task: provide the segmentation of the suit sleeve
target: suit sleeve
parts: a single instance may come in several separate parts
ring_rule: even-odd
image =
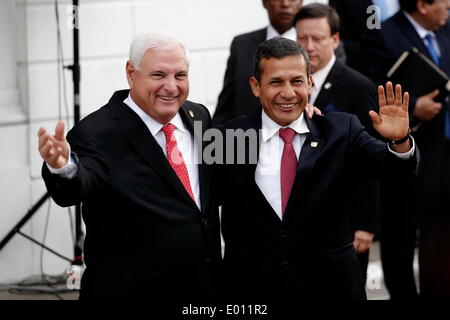
[[[361,179],[361,177],[355,177],[355,182],[352,195],[352,204],[351,217],[350,215],[352,229],[353,231],[360,230],[374,233],[378,233],[380,228],[380,183],[374,179]]]
[[[214,125],[223,124],[229,120],[234,118],[234,113],[233,104],[235,93],[235,79],[237,52],[236,38],[234,38],[231,44],[230,51],[230,55],[227,62],[227,66],[224,78],[223,88],[218,98],[218,102],[216,108],[213,118]]]
[[[67,138],[72,150],[72,154],[76,159],[78,166],[78,170],[76,176],[71,179],[66,179],[50,172],[44,162],[42,169],[42,175],[48,191],[55,202],[59,205],[64,207],[78,204],[91,197],[95,197],[95,194],[101,190],[105,185],[105,183],[108,179],[108,172],[105,160],[94,138],[89,135],[81,126],[77,126],[68,133]]]
[[[358,119],[355,115],[351,115],[349,123],[349,152],[353,165],[360,170],[361,173],[369,177],[383,180],[390,179],[395,179],[401,181],[407,181],[413,179],[418,175],[420,156],[417,146],[412,157],[407,160],[401,159],[389,151],[386,143],[369,135]]]

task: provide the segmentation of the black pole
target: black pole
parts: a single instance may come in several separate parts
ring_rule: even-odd
[[[79,40],[78,17],[78,0],[73,0],[73,60],[73,67],[74,99],[74,125],[80,121],[80,75],[79,52]],[[81,205],[77,204],[75,207],[75,234],[74,255],[74,259],[72,263],[76,265],[83,265],[83,253],[82,249],[83,241],[83,233],[81,228],[82,224],[81,215]]]
[[[78,0],[73,0],[73,45],[74,61],[73,65],[66,67],[73,72],[74,94],[74,124],[78,123],[80,119],[80,75],[79,52],[78,14]],[[0,250],[18,233],[28,239],[65,260],[70,260],[41,243],[21,232],[20,230],[23,226],[43,204],[50,196],[47,191],[33,206],[25,215],[0,242]],[[83,236],[81,214],[81,204],[75,206],[75,232],[74,255],[72,262],[73,265],[83,265]]]
[[[33,215],[42,205],[49,197],[49,193],[45,193],[38,201],[25,215],[16,225],[5,237],[0,243],[0,251],[22,227]]]

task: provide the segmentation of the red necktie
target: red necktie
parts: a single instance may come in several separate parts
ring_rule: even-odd
[[[292,143],[292,141],[295,135],[295,131],[290,128],[279,129],[279,134],[280,138],[284,141],[284,145],[282,157],[281,162],[281,171],[280,175],[281,187],[282,213],[284,216],[285,211],[290,195],[294,181],[297,169],[297,159]]]
[[[174,125],[169,123],[162,128],[165,135],[166,141],[167,158],[171,166],[179,178],[186,190],[194,201],[195,203],[195,198],[192,191],[189,177],[186,165],[183,159],[183,157],[177,146],[177,142],[174,134],[173,134],[175,127]]]

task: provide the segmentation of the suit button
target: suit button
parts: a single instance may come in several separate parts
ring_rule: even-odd
[[[282,264],[281,262],[283,270],[287,270],[289,264],[288,261],[282,261]]]
[[[204,261],[205,263],[209,263],[212,262],[212,258],[205,258]]]
[[[207,223],[207,221],[205,217],[202,217],[201,220],[204,225],[208,224]]]
[[[282,238],[286,238],[287,236],[287,231],[285,230],[281,230],[280,233],[280,237]]]

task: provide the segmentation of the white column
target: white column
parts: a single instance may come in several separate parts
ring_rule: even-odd
[[[0,79],[0,115],[4,118],[0,122],[11,120],[12,119],[7,119],[14,114],[21,113],[21,108],[19,107],[18,90],[17,65],[16,38],[16,25],[14,3],[12,0],[0,1],[0,42],[2,47],[0,51],[0,70],[1,74]]]

